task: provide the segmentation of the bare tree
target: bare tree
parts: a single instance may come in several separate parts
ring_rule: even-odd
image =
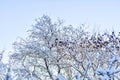
[[[11,77],[15,80],[27,79],[32,80],[100,80],[98,79],[105,80],[111,80],[116,79],[116,80],[120,79],[119,76],[119,64],[120,64],[118,59],[120,55],[120,41],[119,36],[120,35],[116,36],[113,31],[112,34],[105,33],[103,34],[95,34],[91,35],[83,29],[86,25],[82,25],[79,27],[75,28],[71,25],[67,26],[64,26],[62,21],[60,19],[56,22],[52,22],[50,17],[44,15],[44,16],[35,21],[37,22],[36,23],[31,30],[29,30],[30,34],[25,40],[23,39],[19,39],[19,41],[14,42],[14,52],[10,57],[10,64],[11,70],[14,75]],[[115,59],[113,60],[111,62],[111,59]],[[112,71],[113,69],[114,67],[114,71]],[[104,72],[101,71],[105,70],[104,71]],[[117,55],[117,60],[116,58]]]

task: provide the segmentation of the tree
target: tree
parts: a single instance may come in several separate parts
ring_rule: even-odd
[[[120,54],[120,40],[119,36],[120,35],[116,36],[113,31],[112,34],[105,33],[103,34],[95,34],[91,35],[82,28],[86,26],[85,25],[81,25],[80,27],[75,28],[71,25],[67,26],[64,26],[62,21],[60,19],[56,22],[52,22],[50,17],[45,15],[35,21],[37,22],[36,23],[30,31],[29,29],[30,35],[25,39],[20,38],[19,41],[14,42],[14,52],[10,57],[10,61],[9,63],[10,69],[13,75],[12,74],[12,79],[17,80],[23,80],[27,79],[32,80],[92,80],[96,79],[107,80],[120,79],[119,74],[119,59],[118,61]]]

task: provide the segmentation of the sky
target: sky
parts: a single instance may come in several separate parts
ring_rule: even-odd
[[[65,24],[71,24],[74,26],[78,26],[81,24],[85,24],[90,27],[88,27],[88,31],[93,32],[99,32],[110,31],[115,30],[113,31],[119,32],[120,30],[120,0],[0,0],[0,50],[12,51],[12,43],[19,37],[25,38],[28,34],[27,35],[27,30],[31,29],[31,24],[32,26],[35,22],[35,18],[36,19],[40,17],[44,14],[50,16],[53,21],[59,19],[57,18],[63,19]]]

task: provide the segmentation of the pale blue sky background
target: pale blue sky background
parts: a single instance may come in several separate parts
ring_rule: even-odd
[[[48,15],[54,20],[58,18],[64,19],[66,24],[72,24],[75,26],[77,26],[83,23],[85,23],[90,26],[89,30],[92,32],[97,31],[106,31],[104,30],[108,29],[108,31],[113,29],[118,32],[119,30],[120,32],[120,0],[0,0],[0,49],[4,49],[11,50],[11,46],[12,42],[14,42],[18,36],[23,37],[23,39],[26,35],[27,34],[26,31],[31,28],[31,25],[34,24],[34,20],[39,17],[40,17],[44,14]]]

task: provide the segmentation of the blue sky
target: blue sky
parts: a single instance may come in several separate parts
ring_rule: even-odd
[[[113,29],[118,32],[119,31],[120,31],[119,25],[120,27],[120,1],[118,0],[78,0],[38,0],[0,0],[0,47],[1,51],[3,49],[11,50],[11,46],[12,42],[14,42],[18,36],[23,37],[23,38],[26,37],[27,33],[26,31],[31,28],[31,25],[34,24],[36,18],[40,17],[44,14],[49,15],[53,20],[57,20],[55,19],[60,18],[64,20],[66,24],[73,24],[74,26],[78,26],[83,23],[89,25],[89,31],[93,32],[96,31],[105,31],[106,29],[109,31]]]

